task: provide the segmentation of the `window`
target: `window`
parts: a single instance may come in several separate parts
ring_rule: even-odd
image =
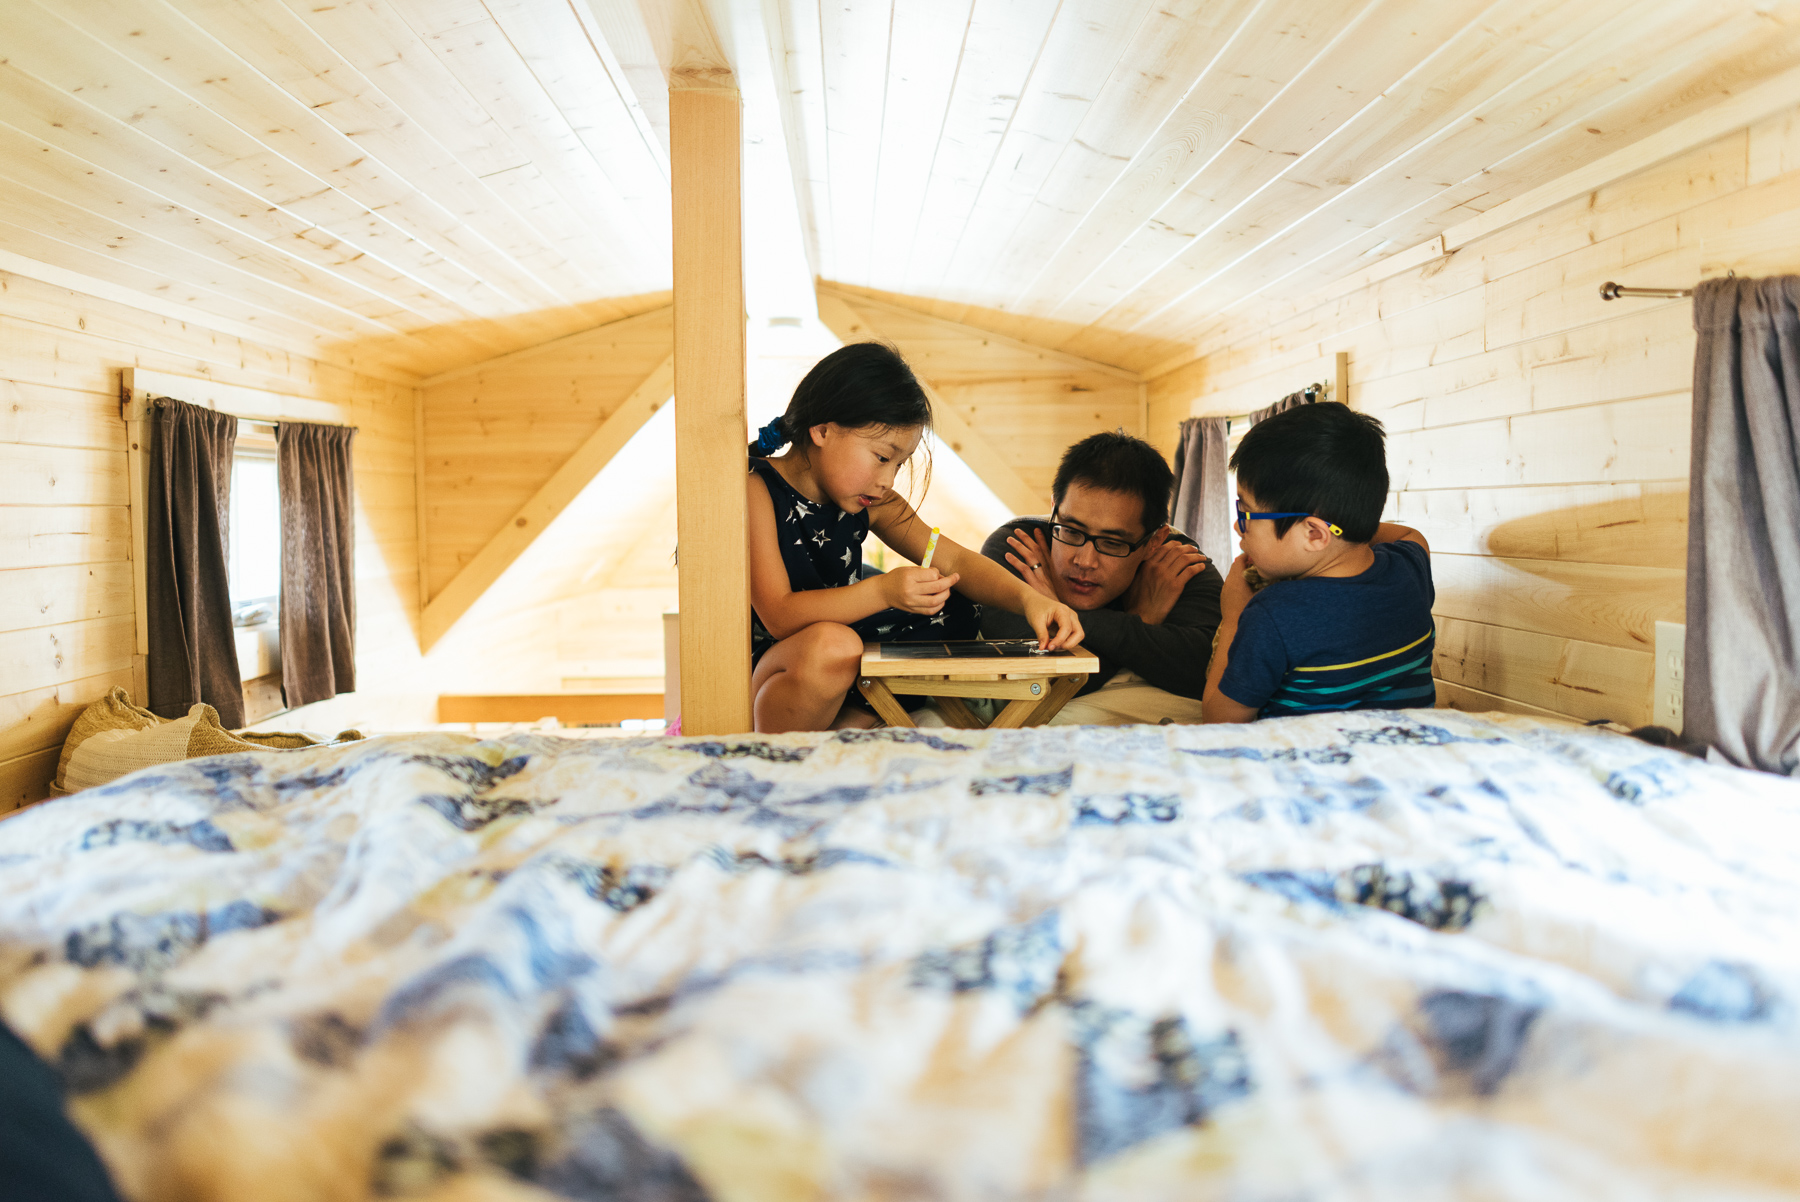
[[[228,571],[240,674],[245,684],[246,721],[254,723],[282,709],[280,682],[281,665],[278,621],[281,572],[280,543],[280,507],[274,425],[240,419],[232,470],[228,542]]]

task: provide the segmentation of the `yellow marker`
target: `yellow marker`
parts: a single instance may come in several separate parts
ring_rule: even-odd
[[[929,568],[939,540],[940,528],[933,527],[931,531],[926,550],[920,565],[923,568]]]

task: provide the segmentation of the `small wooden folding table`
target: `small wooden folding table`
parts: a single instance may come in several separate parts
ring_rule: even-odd
[[[1052,719],[1099,668],[1099,660],[1078,645],[1065,654],[1029,655],[998,658],[988,655],[920,658],[918,645],[865,643],[857,688],[871,707],[891,726],[915,726],[895,695],[927,696],[933,699],[949,725],[966,729],[1007,729],[1040,725]],[[1008,702],[990,723],[983,723],[969,708],[963,698],[991,698]]]

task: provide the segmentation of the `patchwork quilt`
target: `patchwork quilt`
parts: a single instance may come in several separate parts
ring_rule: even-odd
[[[1500,715],[1410,711],[1323,715],[1231,727],[1046,728],[998,732],[901,730],[726,739],[404,736],[296,753],[229,755],[151,770],[0,823],[0,1012],[63,1076],[75,1116],[131,1199],[306,1200],[374,1198],[762,1202],[809,1200],[1765,1199],[1800,1195],[1800,783],[1706,764],[1611,733]]]

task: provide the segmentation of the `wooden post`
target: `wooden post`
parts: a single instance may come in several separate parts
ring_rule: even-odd
[[[749,580],[747,513],[746,335],[741,246],[741,111],[738,91],[724,88],[690,88],[670,91],[671,182],[673,241],[674,350],[682,729],[684,734],[739,734],[753,729],[750,689]]]

